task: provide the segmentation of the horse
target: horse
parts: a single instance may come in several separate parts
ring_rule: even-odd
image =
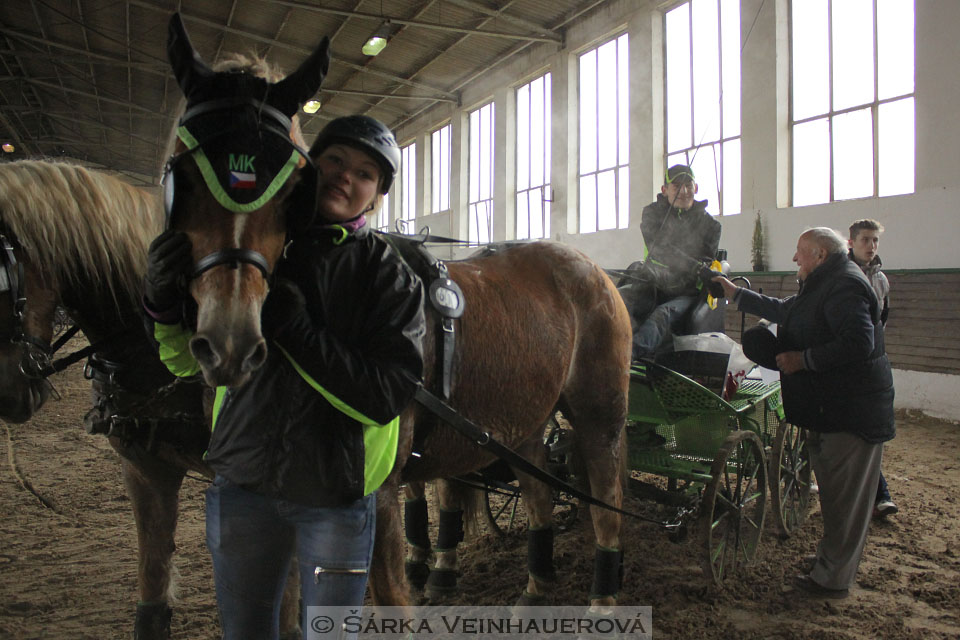
[[[108,175],[63,162],[21,161],[0,165],[0,230],[11,250],[4,258],[6,274],[17,273],[8,295],[20,303],[6,304],[0,318],[3,339],[0,343],[0,419],[20,423],[32,417],[49,397],[51,387],[47,380],[56,307],[64,307],[95,350],[87,365],[94,406],[85,419],[89,431],[104,433],[121,457],[123,479],[133,508],[139,541],[138,598],[135,638],[168,638],[173,583],[171,576],[179,490],[187,469],[210,475],[201,459],[210,432],[204,421],[201,385],[178,384],[161,363],[144,329],[139,307],[147,246],[162,226],[162,207],[158,197]]]
[[[534,456],[534,462],[543,463],[536,446],[550,417],[560,408],[572,425],[574,444],[586,469],[592,495],[615,507],[621,506],[622,492],[618,474],[621,434],[626,420],[631,333],[629,318],[616,288],[599,266],[583,254],[560,243],[536,242],[447,265],[448,277],[460,286],[467,306],[456,323],[455,352],[451,359],[449,404],[501,442]],[[299,107],[282,104],[303,78],[287,77],[281,92],[274,86],[253,86],[237,77],[212,72],[193,49],[180,21],[174,16],[168,47],[172,68],[187,98],[187,114],[202,114],[206,121],[181,120],[180,131],[195,129],[221,133],[209,143],[190,135],[181,135],[168,174],[177,190],[169,196],[168,226],[185,232],[192,242],[195,267],[188,291],[196,307],[195,331],[189,345],[208,384],[241,387],[264,361],[268,346],[261,333],[260,315],[274,269],[288,240],[286,214],[302,172],[257,176],[258,180],[283,183],[269,201],[231,202],[208,166],[226,166],[232,149],[221,140],[256,139],[264,129],[275,133]],[[493,457],[447,429],[419,404],[413,402],[401,415],[401,436],[393,472],[377,494],[377,534],[370,585],[373,603],[404,605],[410,600],[404,570],[399,494],[400,483],[457,476],[490,463]],[[553,571],[550,491],[543,484],[518,473],[530,523],[530,572],[526,592],[533,596],[547,596]],[[591,506],[597,544],[592,608],[614,604],[620,564],[620,514]],[[428,389],[443,377],[435,344],[442,337],[437,310],[429,308],[425,342],[426,370],[423,383]],[[415,463],[408,464],[417,431],[422,440]]]
[[[188,470],[212,479],[212,472],[202,459],[210,432],[202,385],[176,380],[160,362],[156,347],[144,329],[141,298],[148,243],[164,228],[164,206],[160,196],[129,185],[110,175],[63,162],[19,161],[0,165],[0,419],[21,424],[38,412],[51,394],[49,376],[54,319],[58,306],[65,308],[92,345],[86,372],[92,380],[93,407],[85,419],[90,432],[104,434],[121,457],[122,471],[138,531],[138,601],[133,637],[145,640],[169,638],[174,586],[172,562],[180,486]],[[233,54],[215,67],[251,77],[280,78],[281,74],[261,60]],[[299,632],[295,581],[285,595],[281,627],[286,632]],[[293,135],[299,136],[299,127],[294,123]]]

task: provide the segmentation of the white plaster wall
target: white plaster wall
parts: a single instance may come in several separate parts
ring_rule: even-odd
[[[434,232],[466,237],[466,112],[496,97],[498,125],[511,103],[514,88],[549,69],[553,74],[553,207],[551,238],[574,246],[608,268],[622,268],[644,254],[639,224],[642,208],[656,197],[663,173],[663,62],[662,11],[673,3],[659,0],[616,0],[566,26],[564,48],[544,43],[526,47],[462,89],[462,107],[443,104],[402,125],[397,138],[411,141],[451,119],[454,123],[452,211],[418,220],[418,227],[428,222]],[[960,20],[960,0],[916,0],[916,189],[909,195],[854,200],[802,207],[790,207],[790,174],[788,0],[741,0],[743,50],[742,61],[742,214],[720,217],[722,228],[721,248],[727,248],[733,271],[750,271],[749,251],[756,213],[761,215],[766,233],[768,269],[792,272],[797,235],[811,226],[829,226],[844,233],[852,220],[868,217],[879,219],[886,228],[880,247],[886,269],[960,268],[960,131],[955,115],[960,96],[960,38],[955,37]],[[586,234],[576,234],[577,190],[577,54],[625,30],[630,34],[630,228]],[[960,415],[960,377],[897,371],[898,406],[927,410],[956,420]],[[507,177],[501,177],[495,200],[496,216],[511,212],[512,196]],[[505,219],[495,226],[494,240],[512,240],[512,230]],[[512,170],[512,150],[498,157],[497,172]],[[464,257],[471,249],[438,250],[447,257]],[[498,132],[497,144],[509,139],[508,132]]]
[[[896,393],[895,408],[919,410],[931,416],[956,422],[960,421],[960,376],[901,370],[894,369],[893,373]]]

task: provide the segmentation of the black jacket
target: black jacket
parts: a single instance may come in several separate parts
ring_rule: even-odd
[[[716,258],[722,229],[720,223],[706,211],[707,201],[695,201],[690,210],[679,210],[671,207],[666,196],[660,193],[655,202],[642,209],[641,230],[647,251],[645,269],[665,298],[697,294],[699,267],[704,263],[709,264]]]
[[[295,240],[287,251],[288,259],[278,266],[278,274],[294,281],[304,294],[307,308],[271,341],[267,361],[244,387],[228,390],[216,418],[206,460],[215,471],[235,483],[262,494],[314,506],[335,506],[348,503],[364,495],[365,430],[392,422],[412,398],[423,371],[422,340],[425,328],[422,283],[387,244],[365,226],[349,235],[339,226],[311,232]],[[281,347],[324,392],[312,387],[277,346]],[[373,437],[389,434],[373,431]]]
[[[842,253],[829,257],[803,281],[798,294],[781,300],[741,289],[737,298],[739,309],[778,323],[779,351],[802,351],[808,368],[791,375],[781,374],[782,389],[786,419],[800,427],[821,432],[847,431],[855,433],[868,442],[877,443],[892,439],[895,434],[893,405],[894,391],[890,364],[885,352],[884,335],[877,298],[862,271]]]

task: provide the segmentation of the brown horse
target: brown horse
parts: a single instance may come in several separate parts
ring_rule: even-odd
[[[612,282],[598,266],[581,253],[558,243],[538,242],[449,265],[450,277],[460,285],[467,301],[465,314],[458,320],[450,404],[502,442],[531,454],[538,463],[544,460],[535,452],[545,424],[559,407],[573,425],[575,445],[584,461],[593,495],[619,508],[622,495],[618,479],[619,439],[626,417],[631,331],[627,312]],[[189,289],[198,309],[191,349],[210,385],[241,386],[263,361],[267,347],[260,330],[260,310],[268,290],[270,276],[286,242],[285,198],[294,180],[288,180],[273,199],[259,207],[239,207],[223,198],[221,186],[211,183],[200,162],[181,161],[202,150],[204,163],[226,165],[229,148],[216,142],[195,144],[182,135],[173,169],[177,189],[170,214],[171,226],[189,234],[198,266]],[[464,438],[451,432],[415,404],[403,414],[400,446],[393,474],[378,491],[377,538],[371,584],[374,602],[397,605],[406,602],[398,494],[400,480],[425,480],[455,476],[485,466],[492,459]],[[280,108],[275,96],[295,90],[288,76],[283,92],[242,82],[240,78],[210,72],[195,53],[176,19],[168,51],[180,86],[188,97],[187,114],[200,113],[218,121],[195,123],[198,129],[230,131],[230,138],[252,134],[270,122],[269,114],[249,124],[250,131],[238,130],[251,103]],[[533,565],[527,591],[535,596],[547,590],[552,572],[551,502],[545,485],[520,476],[530,522]],[[620,544],[620,515],[595,507],[591,512],[598,542],[594,605],[615,603]],[[438,377],[434,346],[438,333],[436,313],[428,313],[426,386]],[[414,427],[428,430],[417,464],[406,466],[414,438]],[[187,117],[180,130],[195,127]]]
[[[157,391],[174,381],[160,362],[144,329],[139,308],[147,245],[162,225],[162,208],[158,198],[110,176],[70,164],[26,161],[0,164],[0,229],[14,249],[1,260],[7,273],[22,271],[23,277],[8,295],[21,298],[21,310],[8,303],[0,307],[0,326],[4,339],[0,345],[0,418],[13,422],[27,421],[47,400],[49,385],[41,368],[48,363],[56,306],[63,306],[97,350],[87,367],[92,376],[94,409],[87,416],[88,430],[107,434],[113,447],[121,454],[123,478],[133,507],[139,542],[137,638],[168,638],[170,611],[167,604],[172,594],[171,566],[180,486],[187,469],[208,473],[201,459],[210,431],[204,422],[201,385],[177,384],[158,395]]]
[[[142,284],[148,244],[164,227],[164,206],[159,197],[105,174],[64,163],[24,161],[0,164],[0,235],[9,245],[9,250],[0,242],[0,419],[17,423],[29,420],[49,397],[51,387],[45,377],[56,309],[63,306],[97,350],[87,367],[92,376],[94,408],[88,416],[88,430],[106,434],[121,457],[124,481],[134,510],[139,546],[138,603],[134,637],[143,640],[169,638],[173,591],[172,568],[179,491],[186,471],[191,470],[213,477],[201,458],[209,438],[209,420],[204,417],[202,385],[177,382],[160,362],[155,347],[145,331],[141,311]],[[251,77],[278,80],[282,75],[263,61],[234,55],[215,67]],[[299,630],[296,596],[285,599],[282,629]],[[291,135],[300,140],[299,126],[293,121]]]

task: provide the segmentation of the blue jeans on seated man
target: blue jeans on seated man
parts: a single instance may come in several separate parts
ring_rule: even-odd
[[[376,500],[375,492],[344,507],[330,508],[311,507],[254,493],[232,483],[218,475],[206,494],[206,528],[207,544],[212,556],[218,608],[225,640],[262,640],[278,638],[280,604],[292,557],[296,551],[300,576],[303,638],[308,636],[307,606],[360,607],[363,602],[374,544]]]
[[[687,312],[697,300],[699,296],[678,296],[653,307],[644,319],[643,310],[635,307],[631,316],[633,327],[633,359],[646,358],[652,358],[669,333],[678,330]]]

